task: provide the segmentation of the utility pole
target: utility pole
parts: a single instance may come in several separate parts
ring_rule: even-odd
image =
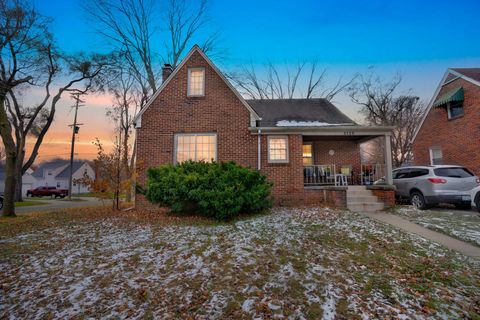
[[[69,183],[68,194],[69,200],[71,200],[72,190],[73,167],[74,151],[75,139],[75,135],[78,134],[79,130],[79,126],[84,124],[78,124],[77,121],[78,108],[82,105],[79,104],[85,102],[80,99],[80,97],[81,93],[75,93],[71,95],[73,96],[72,97],[76,102],[75,106],[74,121],[72,125],[68,125],[72,127],[72,138],[71,145],[70,162]]]

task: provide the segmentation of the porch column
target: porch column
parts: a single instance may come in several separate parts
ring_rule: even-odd
[[[393,170],[392,163],[391,142],[391,138],[390,134],[385,134],[384,137],[385,148],[384,149],[385,154],[384,154],[386,169],[386,182],[389,186],[393,184],[392,171]]]

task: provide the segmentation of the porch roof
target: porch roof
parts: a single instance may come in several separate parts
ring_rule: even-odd
[[[388,135],[387,136],[392,134],[394,127],[390,126],[368,126],[352,125],[344,126],[338,125],[340,126],[320,127],[315,127],[302,126],[296,127],[292,126],[288,127],[250,127],[249,130],[254,134],[300,134],[304,136],[320,136],[343,137],[347,139],[356,140],[367,138],[371,138]]]

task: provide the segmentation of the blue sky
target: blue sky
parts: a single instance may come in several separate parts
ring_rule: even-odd
[[[231,1],[210,0],[209,16],[211,20],[207,31],[221,30],[221,47],[225,49],[225,58],[217,62],[221,69],[231,70],[247,63],[262,65],[270,62],[289,65],[305,59],[317,59],[328,71],[328,77],[332,83],[340,77],[348,78],[359,72],[365,72],[373,65],[377,74],[388,79],[399,73],[403,75],[403,90],[411,89],[426,102],[430,98],[447,67],[480,67],[480,29],[479,25],[480,1],[476,0],[443,1],[379,0],[366,1],[340,0],[298,0],[294,1],[254,0]],[[94,33],[90,23],[80,9],[79,0],[36,0],[36,6],[41,13],[54,18],[53,31],[61,48],[69,52],[99,50],[105,49],[103,42]],[[345,96],[339,96],[334,103],[352,118],[358,119],[358,108]],[[104,109],[98,106],[93,112],[98,113],[96,126],[102,126]],[[154,44],[160,51],[162,47],[161,34],[155,38]],[[68,117],[67,100],[64,111],[59,111],[59,117]],[[158,13],[159,22],[162,16]]]

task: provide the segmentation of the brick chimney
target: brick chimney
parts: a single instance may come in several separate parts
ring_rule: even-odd
[[[162,69],[162,82],[166,81],[166,80],[170,75],[173,71],[173,69],[171,65],[169,64],[164,64],[163,68]]]

